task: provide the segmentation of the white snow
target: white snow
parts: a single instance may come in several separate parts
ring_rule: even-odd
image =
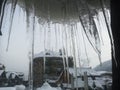
[[[17,77],[17,73],[9,71],[9,72],[6,73],[6,76],[8,79],[11,74],[13,79],[15,78],[16,75]]]
[[[0,87],[0,90],[25,90],[25,86],[23,85],[17,85],[13,87]]]
[[[16,90],[16,88],[14,87],[0,87],[0,90]]]
[[[82,67],[84,68],[76,68],[77,70],[77,76],[81,76],[79,75],[84,76],[84,72],[87,72],[87,75],[90,76],[91,75],[96,76],[100,76],[101,74],[94,70],[88,67],[89,68],[84,67],[86,68]],[[69,68],[69,70],[70,74],[74,76],[75,78],[75,69],[73,68]]]
[[[42,87],[35,89],[38,90],[61,90],[61,88],[60,87],[56,88],[52,87],[46,82],[45,82]]]
[[[63,57],[59,54],[61,53],[50,51],[51,50],[48,50],[44,51],[34,55],[34,58],[43,57]],[[46,55],[46,53],[49,53],[49,55]]]
[[[23,85],[16,85],[15,88],[16,86],[16,90],[25,90],[25,86]]]
[[[100,80],[91,80],[93,79],[89,80],[91,79],[88,80],[88,84],[91,88],[93,86],[93,82],[95,82],[96,87],[103,88],[102,85],[105,85],[104,81]],[[84,81],[81,80],[81,78],[76,79],[78,80],[78,83],[75,79],[74,82],[74,87],[77,88],[81,87],[84,88]],[[65,84],[64,82],[63,86],[64,84],[64,87],[72,88],[72,85],[70,84]]]

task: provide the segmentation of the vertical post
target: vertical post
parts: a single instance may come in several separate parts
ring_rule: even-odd
[[[71,86],[72,90],[74,90],[74,77],[72,73],[71,78]]]
[[[84,90],[89,90],[88,87],[88,81],[87,72],[84,72]]]

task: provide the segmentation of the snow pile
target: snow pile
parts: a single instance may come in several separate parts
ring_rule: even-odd
[[[15,86],[16,90],[25,90],[25,86],[23,85],[17,85]]]
[[[38,90],[62,90],[59,88],[54,88],[50,86],[47,82],[45,82],[42,87],[35,89]]]

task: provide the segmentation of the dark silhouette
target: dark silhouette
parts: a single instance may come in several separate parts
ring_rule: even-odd
[[[112,54],[112,65],[113,79],[113,85],[112,90],[119,90],[120,88],[120,24],[119,26],[120,22],[120,13],[118,12],[119,10],[119,4],[120,6],[119,0],[111,0],[111,25],[114,42],[115,48],[115,53],[116,61],[113,55],[113,51]],[[117,65],[116,67],[116,63],[117,61]]]

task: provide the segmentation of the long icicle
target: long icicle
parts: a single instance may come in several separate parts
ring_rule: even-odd
[[[90,44],[93,48],[95,52],[99,54],[97,49],[95,47],[90,40],[88,35],[87,34],[85,27],[82,20],[82,17],[79,15],[79,19],[85,33],[85,35],[86,35],[88,40]],[[78,4],[78,2],[76,2],[76,9],[79,14]]]
[[[84,35],[83,30],[81,30],[82,34],[82,37],[84,46],[85,52],[87,59],[88,63],[89,61],[87,51],[86,46],[87,48]]]
[[[74,26],[72,24],[71,27],[71,32],[72,42],[73,54],[74,62],[74,66],[75,74],[76,86],[78,86],[78,83],[77,72],[76,59],[75,47],[75,43],[74,39],[75,41],[75,36],[73,30],[74,30]],[[78,87],[75,88],[78,90]]]
[[[45,66],[46,59],[46,27],[43,28],[45,28],[44,31],[44,55],[43,59],[44,67],[43,65],[44,71],[44,76],[45,74],[46,64]],[[46,77],[45,78],[46,80]]]
[[[104,8],[104,4],[103,0],[100,0],[100,2],[102,9],[105,21],[108,31],[109,36],[110,38],[112,51],[113,53],[113,57],[115,61],[116,67],[117,65],[118,67],[116,58],[115,53],[115,49],[113,37],[112,32],[107,21],[107,19]]]
[[[6,51],[8,51],[10,39],[11,38],[10,35],[11,37],[11,32],[12,28],[13,20],[14,15],[17,3],[18,0],[15,0],[12,4],[11,12],[10,19],[10,23],[9,32],[7,45]]]
[[[101,57],[101,52],[93,45],[92,42],[90,41],[89,36],[87,34],[85,27],[82,20],[82,17],[79,15],[79,19],[80,19],[80,21],[86,36],[86,35],[89,42],[93,48],[96,52],[98,54],[99,60],[101,65],[102,64],[100,56]],[[86,5],[86,7],[90,15],[91,18],[92,18],[92,20],[95,27],[96,28],[96,26],[92,16],[91,16],[91,12],[86,1],[86,4],[83,5]],[[77,4],[77,7],[76,7],[79,13],[78,4],[76,3]],[[99,34],[98,34],[98,38],[99,38]],[[82,3],[82,1],[81,0],[80,1]],[[97,29],[96,29],[97,30]],[[97,32],[97,31],[96,31]],[[95,38],[96,38],[96,37]]]
[[[101,31],[100,32],[101,29],[99,17],[97,16],[96,15],[97,20],[99,25],[98,25],[100,29],[100,30],[98,30],[98,32],[99,32],[102,44],[104,45],[103,39]],[[97,25],[96,24],[96,26],[97,26]]]
[[[1,32],[3,20],[5,11],[5,7],[7,2],[7,0],[4,0],[2,6],[1,12],[0,15],[1,13],[0,20],[0,32]],[[2,33],[1,34],[2,36]]]
[[[76,46],[78,53],[79,66],[80,69],[78,69],[78,73],[81,77],[82,73],[81,75],[82,71],[81,73],[82,69],[81,66],[82,68],[81,63],[80,59],[81,61],[80,56],[80,49],[79,51],[80,47],[78,47],[79,43],[78,42],[80,38],[78,34],[79,34],[78,30],[80,30],[76,27],[78,26],[74,27],[77,28],[75,30],[76,42]]]
[[[63,35],[64,37],[63,32],[64,31],[60,31],[62,32],[62,40],[61,38],[62,42],[62,55],[64,68],[64,72],[66,70],[65,57],[65,52],[64,43],[63,39],[64,41]]]
[[[85,0],[86,6],[88,10],[90,17],[91,18],[93,22],[93,26],[95,27],[96,31],[98,34],[98,39],[100,39],[99,33],[98,32],[97,27],[93,18],[91,14],[91,11],[88,4],[86,0]],[[100,65],[102,65],[101,56],[101,51],[100,51],[96,48],[98,52],[98,56],[100,63]],[[95,38],[96,40],[96,37]]]
[[[66,51],[65,49],[66,53],[65,55],[66,57],[66,65],[67,69],[66,67],[67,71],[67,79],[68,79],[67,83],[69,84],[70,80],[69,79],[69,66],[68,61],[69,63],[68,58],[68,43],[67,34],[67,30],[65,26],[65,36],[66,40],[65,45],[66,49],[65,47]]]
[[[57,31],[57,25],[55,23],[55,38],[56,36],[55,43],[56,47],[55,49],[57,52],[58,42]]]
[[[80,75],[81,77],[82,74],[81,75],[80,73],[83,73],[81,71],[81,66],[82,68],[81,61],[81,57],[80,59],[81,55],[80,51],[81,51],[80,47],[78,47],[78,54],[79,66],[80,69],[79,72]],[[80,33],[77,31],[81,30],[77,28],[79,27],[76,26],[76,38],[78,42],[80,38]],[[79,43],[78,44],[79,46]]]
[[[31,51],[32,55],[31,53],[30,67],[31,67],[30,74],[30,78],[29,85],[30,83],[29,89],[32,90],[33,90],[33,66],[34,52],[34,42],[35,38],[34,40],[35,36],[35,9],[33,4],[32,6],[33,12],[32,23],[33,27],[32,25],[32,44]]]

